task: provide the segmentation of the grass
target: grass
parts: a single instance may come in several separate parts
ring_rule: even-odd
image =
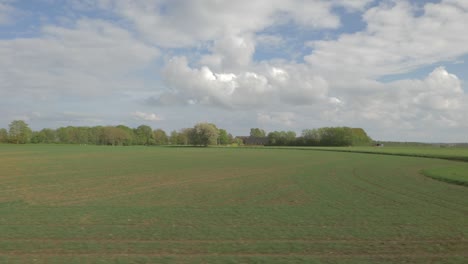
[[[352,152],[361,153],[377,154],[392,155],[402,156],[419,157],[434,158],[461,161],[468,161],[468,148],[456,147],[390,147],[313,147],[312,149],[332,151]]]
[[[422,170],[423,174],[427,176],[432,178],[450,183],[461,185],[468,186],[468,164],[459,164],[448,167],[444,167],[436,168],[428,170]]]
[[[364,147],[328,147],[326,148],[308,148],[311,149],[325,151],[350,152],[359,153],[391,155],[414,157],[420,157],[441,159],[468,162],[468,148],[454,147],[449,148],[429,147]],[[449,167],[445,167],[432,169],[425,169],[420,172],[425,175],[434,179],[454,184],[468,186],[468,163],[462,164],[454,164]]]
[[[286,263],[466,263],[468,243],[468,188],[433,180],[420,174],[421,170],[440,170],[465,164],[446,160],[354,153],[278,149],[117,147],[39,145],[14,146],[0,145],[0,263]]]

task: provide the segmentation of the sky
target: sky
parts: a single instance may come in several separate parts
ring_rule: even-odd
[[[374,140],[440,142],[468,142],[468,1],[460,0],[202,0],[0,0],[0,128],[7,128],[11,120],[24,120],[35,130],[67,126],[124,125],[135,127],[143,124],[169,131],[192,126],[199,122],[211,122],[235,135],[248,135],[250,128],[259,127],[267,131],[292,130],[300,134],[302,130],[330,126],[363,127]]]

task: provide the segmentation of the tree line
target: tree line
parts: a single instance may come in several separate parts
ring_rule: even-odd
[[[371,145],[373,141],[362,128],[338,127],[323,127],[323,128],[303,130],[301,135],[298,137],[294,131],[274,131],[267,134],[265,130],[257,128],[252,128],[250,131],[250,137],[260,138],[264,138],[268,139],[266,145],[275,146],[360,146]]]
[[[241,138],[235,138],[224,129],[218,128],[214,123],[198,123],[194,127],[175,130],[168,134],[162,129],[153,130],[150,126],[141,125],[136,128],[131,128],[125,125],[111,126],[78,127],[74,126],[61,127],[56,129],[45,128],[39,131],[33,131],[25,121],[15,120],[9,124],[9,129],[0,129],[0,143],[24,144],[29,143],[51,143],[105,145],[119,146],[142,145],[194,145],[199,146],[236,144],[240,145],[244,143]],[[265,130],[253,127],[250,131],[250,137],[262,139],[260,144],[274,146],[339,146],[370,145],[373,141],[362,128],[336,127],[326,127],[315,129],[307,129],[298,137],[294,131],[274,131],[267,134]]]
[[[192,128],[185,128],[178,131],[173,131],[168,135],[164,130],[160,129],[153,130],[150,126],[145,125],[141,125],[136,128],[131,128],[125,125],[111,126],[78,127],[74,126],[61,127],[56,129],[45,128],[39,131],[32,131],[28,124],[21,120],[14,120],[9,125],[9,130],[4,129],[0,129],[0,143],[26,144],[27,143],[51,143],[74,144],[109,145],[119,146],[140,145],[165,145],[169,144],[180,145],[197,145],[204,146],[221,144],[226,145],[231,143],[235,140],[232,135],[228,134],[226,130],[217,128],[216,125],[209,123],[201,123],[197,124]]]
[[[362,146],[371,145],[373,141],[362,128],[338,127],[323,127],[323,128],[303,130],[301,136],[297,137],[295,131],[276,131],[268,133],[268,145],[277,146]]]

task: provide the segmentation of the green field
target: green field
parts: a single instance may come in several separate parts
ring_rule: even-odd
[[[419,157],[428,157],[444,159],[463,161],[468,161],[468,148],[454,147],[398,147],[314,147],[305,149],[313,149],[331,151],[351,152],[364,153],[370,153],[392,155],[404,156]]]
[[[446,160],[388,155],[309,150],[257,148],[123,147],[41,145],[0,145],[0,263],[468,263],[468,187],[435,180],[420,173],[424,170],[451,175],[446,167],[463,179],[468,163]]]

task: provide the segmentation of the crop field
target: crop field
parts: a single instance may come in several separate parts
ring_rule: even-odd
[[[464,179],[468,163],[446,160],[415,157],[309,150],[257,148],[125,147],[108,147],[67,145],[0,145],[0,263],[468,263],[468,187],[437,180],[423,175],[422,171]]]
[[[456,147],[389,147],[314,147],[309,149],[313,149],[331,151],[353,152],[362,153],[370,153],[381,154],[394,155],[416,157],[431,157],[436,158],[453,160],[464,161],[468,162],[468,148]]]

